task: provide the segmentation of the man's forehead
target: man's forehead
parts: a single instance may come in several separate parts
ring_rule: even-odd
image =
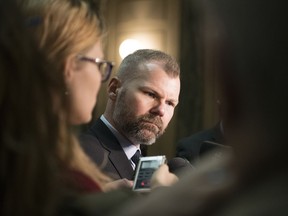
[[[174,100],[178,100],[178,98],[180,90],[180,78],[178,77],[171,77],[167,75],[164,71],[151,71],[147,73],[145,74],[147,75],[139,76],[128,83],[126,83],[132,87],[133,86],[137,88],[147,89],[151,90],[160,95],[166,95],[174,99]]]

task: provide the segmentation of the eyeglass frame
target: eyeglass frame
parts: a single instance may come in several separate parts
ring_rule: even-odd
[[[78,55],[77,58],[82,61],[86,61],[91,62],[97,65],[99,71],[101,75],[101,81],[102,83],[107,81],[110,78],[112,70],[115,64],[114,62],[105,60],[98,58],[93,58],[81,55]],[[101,71],[100,66],[101,68],[101,64],[107,64],[107,68],[105,72]]]

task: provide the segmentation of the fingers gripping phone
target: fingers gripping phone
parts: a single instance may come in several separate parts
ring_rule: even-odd
[[[154,171],[158,169],[160,165],[164,164],[166,161],[166,157],[163,155],[159,156],[157,156],[141,157],[137,167],[136,170],[133,186],[132,190],[135,191],[142,192],[146,192],[150,191],[150,181]]]

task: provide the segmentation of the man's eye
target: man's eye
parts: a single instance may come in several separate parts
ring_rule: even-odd
[[[173,102],[167,101],[167,104],[170,106],[175,107],[175,104]]]
[[[146,92],[147,95],[152,98],[156,98],[156,95],[154,93],[150,92]]]

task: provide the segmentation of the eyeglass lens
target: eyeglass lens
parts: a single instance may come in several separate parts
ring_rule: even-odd
[[[101,74],[102,78],[102,80],[100,81],[104,82],[108,80],[110,76],[112,69],[113,65],[108,62],[104,62],[102,63],[98,63],[99,70]]]

